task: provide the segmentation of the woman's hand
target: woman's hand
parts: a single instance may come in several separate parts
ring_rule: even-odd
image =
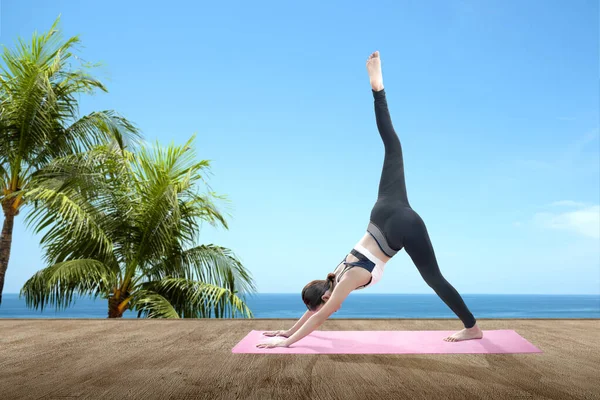
[[[269,349],[267,348],[284,347],[288,347],[287,342],[286,344],[286,339],[275,339],[275,340],[268,343],[258,343],[256,347],[260,348],[264,348]]]
[[[265,336],[272,337],[278,336],[288,338],[290,335],[288,331],[279,330],[277,331],[271,331],[263,332],[264,337]]]

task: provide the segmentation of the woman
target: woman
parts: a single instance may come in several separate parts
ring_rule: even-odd
[[[421,218],[409,205],[405,183],[402,150],[399,139],[394,130],[388,108],[383,83],[379,53],[375,51],[366,62],[374,99],[377,126],[385,147],[385,155],[377,202],[372,210],[366,234],[332,273],[328,274],[327,279],[312,281],[302,290],[302,298],[308,309],[302,318],[288,331],[264,332],[265,336],[282,336],[286,338],[276,343],[262,343],[256,346],[262,348],[287,347],[303,338],[319,327],[329,316],[340,308],[342,303],[352,291],[373,285],[380,280],[386,263],[404,247],[426,282],[461,320],[464,325],[464,329],[444,339],[451,342],[482,338],[483,334],[476,321],[459,294],[441,275],[425,224]]]

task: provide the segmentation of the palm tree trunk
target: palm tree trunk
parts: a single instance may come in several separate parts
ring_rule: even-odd
[[[121,318],[123,314],[123,312],[119,310],[119,306],[121,302],[120,297],[113,294],[113,295],[109,297],[108,302],[108,318]]]
[[[12,242],[12,237],[16,213],[11,204],[3,204],[4,214],[5,217],[0,238],[0,305],[2,302],[2,295],[7,267],[9,262]]]

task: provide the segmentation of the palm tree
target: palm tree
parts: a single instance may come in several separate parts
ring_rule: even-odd
[[[0,198],[4,219],[0,240],[0,304],[11,250],[14,220],[28,200],[28,191],[31,187],[30,181],[37,171],[45,167],[52,159],[85,150],[108,139],[116,141],[122,149],[129,142],[135,143],[139,137],[135,126],[112,111],[93,112],[79,119],[77,95],[83,93],[93,93],[96,89],[106,91],[105,87],[86,72],[90,65],[82,64],[81,69],[72,70],[69,64],[77,58],[71,51],[79,41],[76,36],[62,42],[57,29],[58,18],[48,32],[42,35],[34,34],[30,44],[20,39],[14,50],[4,49],[2,56],[4,63],[0,68],[0,183],[1,187]]]
[[[137,311],[139,316],[171,318],[186,317],[234,316],[238,313],[251,318],[252,313],[238,294],[256,291],[250,275],[229,249],[213,245],[197,245],[201,221],[227,228],[226,221],[213,203],[213,199],[223,198],[211,192],[201,194],[198,187],[209,167],[209,161],[196,161],[191,138],[184,146],[141,148],[137,154],[122,152],[116,146],[106,145],[97,147],[91,151],[56,160],[35,178],[36,189],[30,191],[30,197],[43,204],[27,217],[29,225],[35,226],[36,233],[45,232],[41,242],[49,265],[28,280],[21,291],[28,306],[36,308],[52,303],[59,309],[71,305],[75,294],[108,299],[108,318],[121,317],[126,309]]]

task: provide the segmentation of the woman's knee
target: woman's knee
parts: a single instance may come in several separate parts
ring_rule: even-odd
[[[436,288],[440,288],[445,286],[448,284],[446,280],[441,274],[442,273],[430,273],[426,274],[422,274],[423,277],[425,281],[428,285],[429,286],[434,289]]]

